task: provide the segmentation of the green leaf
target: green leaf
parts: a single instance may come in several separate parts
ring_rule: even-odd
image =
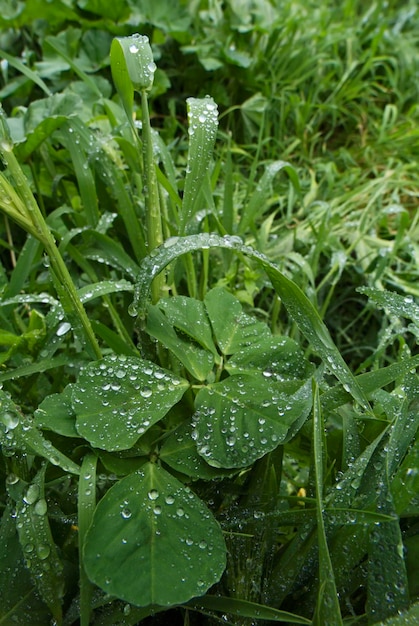
[[[30,579],[29,572],[25,566],[22,552],[17,533],[15,512],[11,499],[4,509],[0,525],[0,535],[2,539],[0,543],[0,596],[2,600],[0,606],[0,626],[6,626],[13,624],[23,626],[30,624],[34,626],[43,626],[50,621],[51,614],[47,607],[38,597],[34,586]],[[8,477],[7,482],[17,478],[13,475]]]
[[[101,0],[77,0],[77,4],[80,8],[100,16],[114,22],[122,21],[128,18],[130,14],[130,9],[127,0],[115,0],[105,3]]]
[[[375,525],[370,528],[368,558],[368,577],[367,614],[370,622],[377,619],[385,619],[407,609],[409,604],[408,582],[402,537],[399,520],[395,518],[393,522]],[[394,508],[391,496],[388,490],[388,480],[386,475],[380,486],[378,511],[388,514],[394,514]]]
[[[302,379],[307,376],[309,369],[309,363],[305,360],[304,353],[295,341],[287,337],[277,336],[272,336],[266,337],[262,335],[259,342],[249,347],[245,347],[234,353],[225,365],[225,370],[232,374],[241,372],[248,373],[265,372],[265,377],[279,381],[283,380]]]
[[[78,96],[71,94],[56,94],[46,98],[32,102],[28,108],[24,118],[26,136],[26,140],[23,144],[19,144],[16,149],[16,153],[20,160],[25,160],[56,130],[62,126],[67,122],[69,117],[73,117],[81,104],[81,100]]]
[[[162,298],[157,306],[163,311],[173,327],[190,337],[204,348],[213,354],[218,357],[218,353],[213,340],[212,329],[207,316],[205,307],[203,302],[199,300],[182,296],[173,296],[170,298]]]
[[[403,612],[399,615],[390,618],[384,621],[376,622],[373,626],[417,626],[419,619],[419,603],[414,603],[408,610]]]
[[[84,550],[84,566],[90,579],[108,593],[137,606],[158,605],[166,606],[184,603],[193,597],[203,595],[221,576],[225,567],[225,546],[221,529],[209,510],[195,494],[159,466],[149,463],[141,469],[123,479],[108,491],[97,506],[92,525],[87,534]]]
[[[10,65],[19,71],[24,75],[31,80],[41,88],[46,94],[46,95],[51,96],[52,94],[49,88],[36,72],[32,70],[26,65],[23,64],[20,60],[4,51],[5,50],[0,50],[0,56],[7,61],[9,65]]]
[[[313,449],[316,499],[316,511],[318,534],[319,564],[319,583],[316,606],[313,621],[313,626],[343,626],[334,573],[327,543],[324,515],[323,488],[324,478],[323,474],[325,430],[317,386],[313,381]]]
[[[172,352],[192,375],[195,378],[200,381],[206,380],[213,368],[214,364],[214,355],[197,344],[192,342],[178,335],[172,324],[163,312],[158,304],[155,306],[150,306],[147,321],[146,330],[148,334],[162,342],[162,344]]]
[[[15,451],[19,451],[30,454],[36,454],[48,460],[54,465],[61,467],[65,471],[78,475],[80,470],[79,466],[72,461],[52,445],[51,442],[45,439],[35,426],[32,420],[22,414],[17,407],[3,391],[0,391],[0,443],[5,450]]]
[[[366,287],[361,287],[356,290],[366,295],[379,307],[389,311],[393,315],[410,319],[419,327],[419,307],[415,302],[412,295],[405,296],[386,290],[382,290]]]
[[[26,564],[41,596],[50,609],[57,622],[61,621],[61,608],[64,590],[63,566],[58,556],[57,550],[52,537],[47,514],[48,507],[44,492],[45,466],[36,476],[32,483],[28,485],[22,481],[17,476],[12,480],[9,476],[8,487],[9,493],[15,502],[16,514],[16,525]]]
[[[227,597],[206,595],[205,597],[189,602],[188,605],[198,610],[207,609],[214,611],[240,616],[240,618],[248,618],[265,620],[279,622],[285,622],[288,624],[297,624],[310,626],[312,622],[306,618],[284,611],[252,602],[233,597]]]
[[[183,235],[190,224],[197,207],[197,203],[204,180],[208,174],[218,127],[218,112],[217,105],[210,96],[201,99],[193,98],[187,98],[189,145],[180,225],[179,232]]]
[[[231,474],[231,471],[210,466],[198,453],[196,444],[192,437],[193,428],[191,423],[188,421],[179,425],[164,441],[159,453],[159,458],[173,469],[178,472],[194,479],[200,478],[208,480],[225,476]]]
[[[204,301],[217,343],[224,355],[228,355],[236,353],[245,348],[252,346],[259,346],[260,341],[271,338],[271,334],[266,324],[257,320],[254,316],[247,315],[243,311],[240,302],[231,294],[221,287],[213,289],[206,294]]]
[[[134,91],[150,90],[152,86],[154,74],[156,67],[149,42],[148,37],[137,34],[128,37],[116,38],[112,42],[110,55],[112,76],[116,88],[128,116],[131,118],[132,114]]]
[[[182,380],[151,362],[133,357],[121,356],[108,357],[91,363],[83,370],[74,386],[72,395],[73,409],[76,415],[76,428],[79,434],[84,437],[94,446],[108,451],[129,449],[147,429],[162,418],[175,403],[179,401],[188,386],[187,382]]]
[[[75,426],[75,416],[71,402],[72,385],[71,384],[66,387],[62,393],[58,394],[52,394],[44,399],[34,413],[34,422],[37,427],[47,429],[67,437],[80,437]]]
[[[195,401],[196,411],[193,418],[195,427],[193,435],[196,441],[199,454],[211,465],[216,467],[233,468],[245,467],[274,449],[285,440],[293,422],[308,417],[311,407],[311,382],[304,385],[298,382],[277,383],[268,379],[261,374],[257,376],[243,375],[234,375],[221,382],[206,386],[199,391]]]
[[[153,279],[171,262],[177,258],[192,251],[219,247],[234,250],[246,254],[257,262],[267,273],[276,291],[292,317],[313,347],[350,394],[357,401],[371,413],[371,408],[364,393],[340,354],[318,312],[308,298],[296,284],[281,273],[278,268],[263,255],[244,245],[240,237],[230,236],[221,237],[211,233],[203,233],[186,237],[175,237],[167,240],[157,249],[153,250],[153,254],[143,260],[135,288],[134,301],[129,309],[130,314],[145,317],[145,313]]]

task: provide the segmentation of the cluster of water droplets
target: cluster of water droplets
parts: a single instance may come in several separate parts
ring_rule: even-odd
[[[154,423],[163,416],[181,393],[181,381],[177,376],[148,361],[132,357],[112,355],[103,360],[89,365],[83,372],[73,391],[73,407],[78,418],[77,427],[80,433],[96,445],[109,449],[124,449],[128,447]]]

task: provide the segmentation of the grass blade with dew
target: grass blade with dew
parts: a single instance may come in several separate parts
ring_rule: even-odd
[[[78,494],[78,519],[79,541],[79,551],[80,559],[79,563],[80,579],[80,622],[81,626],[88,626],[90,622],[91,601],[93,592],[93,586],[90,582],[87,576],[84,568],[82,555],[85,536],[88,529],[92,521],[94,511],[96,504],[96,471],[97,457],[92,453],[88,453],[83,460],[80,472]]]
[[[313,380],[313,445],[316,501],[318,545],[319,549],[319,585],[317,603],[313,620],[313,626],[343,626],[333,570],[327,543],[324,516],[323,489],[324,440],[325,436],[324,426],[317,384]]]

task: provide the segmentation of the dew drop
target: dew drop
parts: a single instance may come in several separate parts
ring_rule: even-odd
[[[157,499],[159,496],[159,492],[155,489],[153,489],[148,492],[148,498],[153,501]]]
[[[132,514],[129,508],[123,508],[121,512],[121,515],[123,519],[128,519],[130,518]]]

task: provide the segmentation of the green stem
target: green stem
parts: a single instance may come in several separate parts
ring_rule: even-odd
[[[143,158],[144,178],[144,191],[146,211],[147,235],[148,253],[163,243],[162,221],[161,216],[159,192],[153,152],[153,146],[147,96],[147,92],[143,89],[141,93],[142,119]],[[157,302],[161,294],[161,290],[164,284],[164,277],[159,277],[153,282],[152,291],[152,298],[153,302]]]

